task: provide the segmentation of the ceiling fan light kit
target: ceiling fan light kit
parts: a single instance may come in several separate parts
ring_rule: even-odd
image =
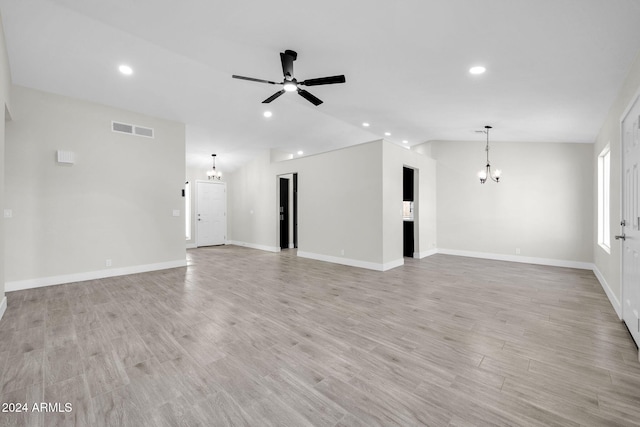
[[[233,78],[270,84],[275,85],[282,85],[283,89],[275,93],[261,103],[269,103],[279,97],[286,92],[296,92],[308,101],[317,106],[324,102],[304,89],[301,89],[300,86],[315,86],[342,83],[346,82],[345,75],[340,75],[310,79],[299,82],[293,75],[293,63],[297,58],[297,52],[290,50],[285,50],[285,52],[281,52],[280,55],[284,79],[282,82],[277,82],[236,75],[232,75]]]

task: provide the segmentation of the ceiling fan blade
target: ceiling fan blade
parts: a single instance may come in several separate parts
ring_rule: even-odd
[[[285,91],[284,89],[277,92],[268,98],[261,102],[264,103],[269,103],[271,102],[286,92]]]
[[[324,102],[307,91],[303,89],[298,89],[298,94],[310,102],[317,106],[323,103]]]
[[[333,84],[340,83],[345,83],[346,79],[344,75],[335,75],[337,76],[324,77],[320,78],[310,79],[297,83],[300,85],[312,86],[321,85]]]
[[[232,78],[240,79],[245,80],[258,82],[271,84],[275,85],[280,83],[275,82],[261,79],[259,79],[248,77],[236,75],[232,75]]]
[[[281,61],[282,65],[283,73],[285,80],[293,80],[293,61],[295,61],[297,57],[296,52],[287,49],[284,53],[280,52]]]

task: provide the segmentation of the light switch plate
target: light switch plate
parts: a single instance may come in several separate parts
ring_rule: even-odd
[[[180,215],[180,210],[173,210],[173,216],[175,217],[179,217]]]

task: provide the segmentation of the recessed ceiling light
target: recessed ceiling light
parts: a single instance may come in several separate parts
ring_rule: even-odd
[[[391,133],[389,132],[385,132],[384,135],[387,136],[391,136]]]
[[[133,70],[130,66],[126,65],[122,64],[124,65],[120,65],[119,68],[118,68],[121,73],[125,75],[129,75],[133,74]]]
[[[482,66],[475,66],[471,68],[470,67],[469,72],[472,74],[483,74],[486,70],[486,68]]]
[[[402,140],[403,145],[404,144],[407,144],[408,142],[408,140]]]
[[[265,111],[263,114],[263,116],[267,118],[272,117],[272,112],[270,111]]]
[[[364,127],[369,127],[370,125],[369,123],[365,122],[363,122],[362,125]]]
[[[302,151],[298,151],[297,153],[298,155],[302,155],[305,153]]]

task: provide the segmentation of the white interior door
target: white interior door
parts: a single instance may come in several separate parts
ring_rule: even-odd
[[[623,236],[624,234],[622,261],[622,303],[623,319],[637,344],[640,344],[640,215],[639,204],[640,194],[639,179],[640,157],[640,97],[638,97],[622,121],[622,132],[623,196]]]
[[[214,182],[198,181],[196,184],[196,245],[200,246],[221,245],[226,243],[226,183]]]

